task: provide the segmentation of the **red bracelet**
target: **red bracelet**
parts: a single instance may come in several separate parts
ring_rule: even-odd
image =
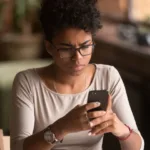
[[[132,133],[133,131],[129,126],[125,124],[125,126],[129,129],[129,133],[130,132],[128,136],[124,137],[116,137],[120,140],[123,141],[128,139]]]

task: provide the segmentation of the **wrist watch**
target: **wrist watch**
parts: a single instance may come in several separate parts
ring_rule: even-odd
[[[50,127],[49,127],[45,129],[44,132],[44,139],[47,143],[51,144],[55,144],[60,143],[60,140],[57,139],[55,135],[50,129]]]

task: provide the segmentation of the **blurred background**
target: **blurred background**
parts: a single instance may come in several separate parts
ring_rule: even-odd
[[[91,62],[107,64],[115,66],[119,71],[125,84],[131,107],[140,131],[144,138],[146,144],[145,146],[145,150],[150,150],[150,122],[148,117],[150,106],[150,30],[150,0],[98,0],[97,6],[100,10],[102,14],[102,20],[103,28],[100,30],[95,38],[96,44],[96,49],[93,55]],[[39,20],[39,16],[40,0],[0,0],[0,126],[4,131],[4,135],[9,135],[9,115],[11,91],[12,82],[16,73],[24,69],[43,66],[48,64],[51,62],[51,58],[47,53],[44,46],[44,42]],[[115,139],[112,139],[112,143],[106,146],[108,149],[116,143]]]

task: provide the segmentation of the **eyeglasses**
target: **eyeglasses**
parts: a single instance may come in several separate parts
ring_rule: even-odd
[[[95,43],[93,42],[92,44],[84,45],[78,48],[73,47],[69,48],[57,48],[51,41],[51,43],[55,49],[59,52],[60,58],[70,58],[74,56],[77,50],[82,56],[84,56],[91,55],[94,51]]]

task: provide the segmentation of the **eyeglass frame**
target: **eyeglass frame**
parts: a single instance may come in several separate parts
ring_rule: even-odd
[[[94,51],[95,45],[96,45],[94,41],[91,41],[94,43],[86,45],[87,46],[92,46],[92,52],[89,54],[84,55],[80,52],[80,48],[81,50],[83,46],[81,46],[78,48],[73,47],[73,51],[74,51],[73,55],[70,57],[63,57],[61,56],[59,50],[60,52],[60,49],[56,47],[52,41],[50,41],[51,45],[56,49],[60,56],[60,58],[65,58],[63,59],[67,58],[65,59],[73,57],[76,51],[77,51],[81,54],[80,55],[84,57],[85,56],[91,55]]]

